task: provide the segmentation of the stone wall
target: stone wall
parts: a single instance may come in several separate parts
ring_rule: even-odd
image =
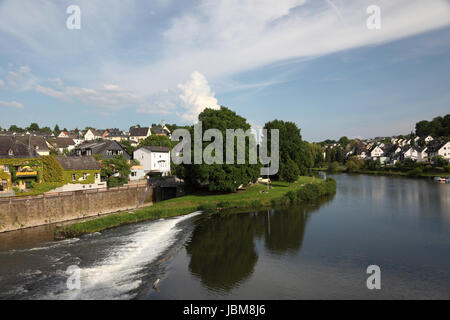
[[[52,223],[61,222],[125,210],[130,210],[146,204],[152,203],[152,189],[146,185],[132,185],[115,188],[90,190],[48,194],[38,196],[22,198],[0,198],[0,232],[10,231]]]

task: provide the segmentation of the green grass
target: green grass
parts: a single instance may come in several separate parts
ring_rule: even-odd
[[[300,177],[297,182],[293,183],[281,182],[273,182],[272,187],[267,194],[260,191],[266,191],[268,186],[260,184],[256,184],[247,188],[247,190],[229,194],[219,194],[201,193],[189,195],[155,203],[154,205],[129,212],[118,213],[105,216],[55,229],[55,238],[59,239],[73,237],[84,234],[96,232],[126,224],[142,221],[184,215],[198,210],[207,211],[215,211],[223,209],[240,208],[254,208],[282,204],[289,202],[286,198],[286,194],[291,193],[299,194],[303,192],[308,194],[307,200],[324,195],[319,185],[329,185],[321,180],[310,177]],[[333,179],[334,185],[335,192],[335,183]]]

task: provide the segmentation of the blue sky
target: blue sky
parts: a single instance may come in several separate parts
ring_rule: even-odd
[[[135,124],[148,125],[162,121],[183,124],[192,123],[204,108],[225,105],[248,119],[253,125],[259,126],[275,118],[297,122],[305,139],[315,141],[346,135],[350,137],[368,137],[406,133],[412,131],[416,121],[450,113],[450,2],[446,0],[370,0],[288,0],[275,2],[270,0],[213,0],[182,1],[164,0],[144,1],[130,0],[92,1],[0,0],[0,126],[4,128],[14,124],[24,127],[35,121],[42,126],[78,127],[93,126],[100,128],[118,127],[124,129]],[[81,8],[81,30],[68,30],[66,26],[66,8],[74,3]],[[374,3],[381,8],[381,30],[368,30],[366,8]]]

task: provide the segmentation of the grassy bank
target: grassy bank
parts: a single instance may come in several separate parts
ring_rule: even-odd
[[[276,182],[272,183],[272,187],[267,193],[267,186],[258,184],[249,187],[244,191],[228,194],[212,194],[206,193],[189,195],[164,201],[159,202],[151,206],[143,208],[130,212],[126,212],[105,216],[55,229],[55,238],[59,239],[73,237],[84,234],[96,232],[126,224],[142,221],[184,215],[198,210],[219,211],[223,209],[238,208],[254,208],[286,204],[302,201],[310,201],[329,194],[334,194],[336,189],[336,184],[334,180],[324,181],[310,177],[300,177],[296,183]]]

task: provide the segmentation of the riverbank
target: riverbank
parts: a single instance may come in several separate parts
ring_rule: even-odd
[[[304,201],[310,201],[330,194],[334,194],[336,190],[336,182],[332,179],[325,181],[317,179],[313,177],[300,177],[295,183],[279,182],[272,183],[272,188],[268,189],[266,185],[259,184],[255,184],[249,187],[244,191],[228,194],[194,194],[159,202],[152,206],[136,210],[102,217],[83,222],[75,223],[71,225],[55,229],[55,239],[61,239],[75,237],[85,234],[97,232],[122,225],[148,220],[172,217],[183,215],[199,210],[204,211],[214,211],[218,212],[223,209],[240,208],[256,208],[287,204]]]
[[[332,173],[340,173],[361,174],[376,175],[405,177],[416,178],[431,179],[437,177],[450,178],[450,172],[424,172],[418,171],[414,169],[407,171],[398,171],[390,169],[372,170],[367,169],[363,169],[355,170],[351,172],[348,172],[346,167],[340,167],[337,171]],[[310,170],[317,171],[321,171],[328,172],[328,170],[325,166],[325,168],[313,168]]]

